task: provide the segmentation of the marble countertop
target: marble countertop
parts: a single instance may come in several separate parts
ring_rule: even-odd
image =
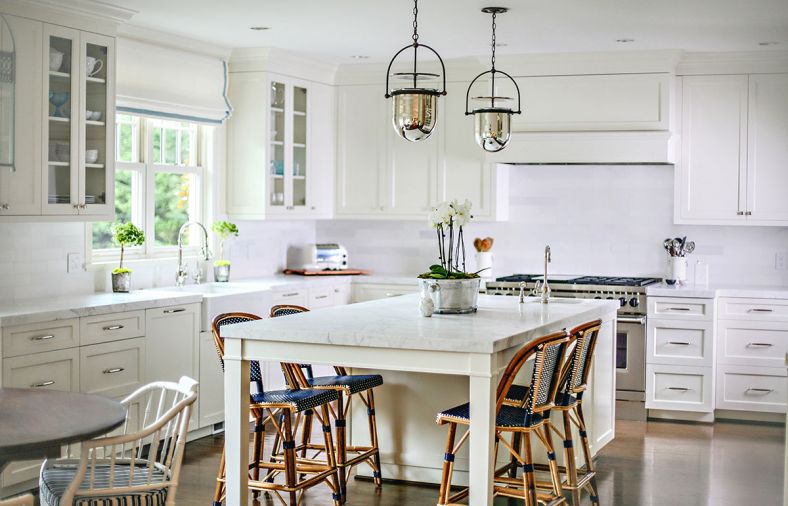
[[[765,286],[724,284],[703,286],[695,286],[691,284],[683,286],[663,284],[651,285],[646,288],[646,295],[651,296],[701,298],[729,297],[752,298],[788,299],[788,287],[774,286]]]
[[[515,297],[507,297],[480,295],[477,313],[462,315],[434,315],[430,318],[422,317],[419,312],[419,294],[414,294],[362,303],[332,307],[282,318],[268,319],[223,327],[224,338],[239,338],[289,342],[442,351],[456,351],[486,353],[496,352],[565,327],[570,328],[585,322],[606,316],[614,317],[618,307],[618,301],[575,299],[556,299],[548,304],[542,304],[535,298],[530,298],[522,306]]]

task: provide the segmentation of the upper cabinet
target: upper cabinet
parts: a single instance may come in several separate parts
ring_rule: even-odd
[[[236,217],[249,219],[306,217],[311,218],[326,218],[332,215],[331,197],[334,162],[333,88],[327,85],[299,80],[267,72],[237,72],[230,75],[229,97],[234,106],[234,113],[228,121],[227,190],[227,213]]]
[[[82,30],[10,15],[2,13],[14,42],[13,73],[17,84],[13,98],[14,136],[14,165],[0,168],[0,216],[42,217],[75,217],[87,220],[112,218],[114,211],[114,190],[115,38],[87,30]]]
[[[783,195],[788,183],[788,114],[788,74],[749,75],[689,76],[682,78],[680,156],[676,168],[675,222],[680,223],[699,224],[788,225],[788,203]]]

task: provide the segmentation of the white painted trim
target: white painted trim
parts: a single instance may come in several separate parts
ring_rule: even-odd
[[[684,75],[727,74],[772,73],[781,73],[788,72],[788,51],[782,50],[765,50],[763,51],[739,52],[707,52],[687,53],[676,67],[676,75]]]
[[[145,43],[157,45],[169,48],[192,53],[203,56],[227,60],[231,52],[230,48],[168,32],[164,32],[128,23],[121,25],[118,29],[118,38],[134,40]]]
[[[137,13],[137,11],[97,0],[70,0],[66,2],[55,0],[3,0],[0,10],[15,15],[59,25],[111,35],[115,35],[118,25],[124,23]]]
[[[250,72],[273,72],[287,77],[333,85],[336,79],[337,66],[329,64],[305,55],[276,48],[236,48],[231,51],[229,69],[230,73]]]

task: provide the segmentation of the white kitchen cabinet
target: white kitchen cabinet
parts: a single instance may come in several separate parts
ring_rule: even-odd
[[[419,288],[418,281],[414,278],[412,285],[396,284],[372,283],[354,284],[352,287],[352,301],[356,303],[404,295],[418,292]]]
[[[234,105],[234,114],[228,121],[228,147],[227,210],[230,215],[247,219],[304,217],[313,218],[331,217],[334,163],[334,95],[331,86],[301,80],[266,72],[237,72],[230,75],[229,96]]]
[[[84,393],[101,395],[114,398],[123,398],[145,384],[145,338],[134,338],[80,347],[80,391]]]
[[[224,381],[223,372],[216,349],[212,332],[201,332],[199,339],[199,399],[198,428],[210,426],[224,421]]]
[[[682,78],[680,156],[676,169],[675,222],[690,224],[788,225],[788,204],[779,190],[788,184],[788,173],[785,162],[788,151],[784,141],[788,132],[788,107],[785,97],[788,92],[788,74],[736,75],[688,76]]]
[[[28,19],[7,15],[3,15],[13,37],[15,53],[14,60],[15,81],[14,98],[14,169],[0,168],[0,216],[27,215],[41,215],[41,152],[39,148],[41,141],[42,92],[41,86],[44,69],[40,63],[42,53],[43,23]]]
[[[180,377],[185,375],[194,378],[198,378],[199,323],[200,309],[200,304],[186,304],[184,305],[152,309],[146,309],[146,333],[145,337],[146,349],[146,372],[147,382],[158,381],[178,381]]]
[[[721,409],[773,413],[786,413],[786,397],[788,397],[788,379],[783,368],[765,368],[759,369],[745,366],[723,365],[718,368],[716,408]]]
[[[714,379],[711,368],[660,364],[646,364],[646,396],[645,405],[647,409],[655,409],[677,411],[687,411],[711,413],[714,409]]]

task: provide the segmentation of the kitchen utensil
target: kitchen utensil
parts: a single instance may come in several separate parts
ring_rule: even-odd
[[[672,254],[671,251],[672,239],[668,238],[664,240],[663,245],[665,250],[670,254]]]
[[[679,238],[676,238],[671,241],[671,247],[673,252],[670,256],[679,256],[680,254],[681,243]]]
[[[688,254],[692,253],[695,249],[695,245],[694,241],[690,241],[690,242],[686,244],[685,251],[686,254]]]

